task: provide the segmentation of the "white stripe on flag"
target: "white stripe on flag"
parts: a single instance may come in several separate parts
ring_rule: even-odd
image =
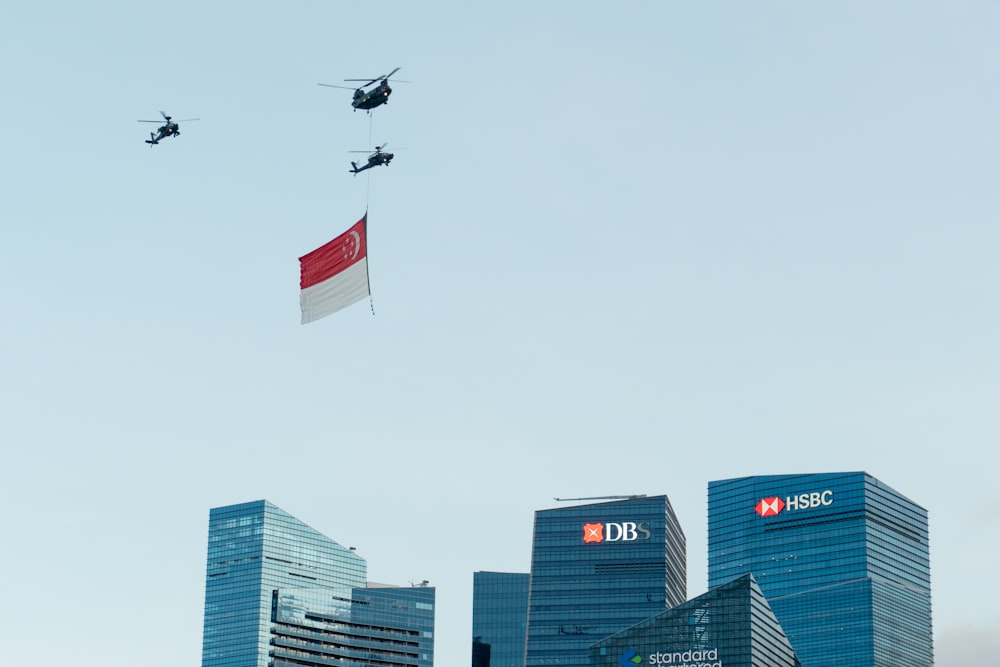
[[[300,301],[303,324],[317,320],[365,298],[370,294],[367,266],[367,258],[363,258],[346,269],[322,282],[300,290]]]

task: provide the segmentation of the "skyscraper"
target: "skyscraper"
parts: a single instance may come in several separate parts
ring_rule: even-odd
[[[748,573],[678,606],[654,616],[596,643],[590,650],[592,667],[618,667],[622,665],[687,665],[691,667],[801,667],[792,648],[752,575]]]
[[[376,661],[387,667],[431,667],[433,659],[434,588],[428,587],[386,587],[367,584],[365,560],[267,501],[263,500],[214,509],[210,511],[202,667],[304,667]]]
[[[523,667],[526,630],[529,573],[475,572],[473,579],[473,606],[472,623],[473,645],[473,667]]]
[[[593,643],[666,609],[676,606],[686,600],[686,541],[668,498],[663,495],[650,497],[637,496],[621,500],[555,508],[536,512],[535,516],[529,588],[525,667],[539,667],[553,665],[582,667],[589,664],[589,648]]]
[[[708,489],[708,528],[709,588],[748,572],[753,574],[804,667],[930,667],[933,663],[927,511],[865,472],[842,473],[759,476],[710,482]]]

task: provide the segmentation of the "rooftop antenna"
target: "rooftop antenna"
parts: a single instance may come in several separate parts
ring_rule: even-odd
[[[592,500],[611,500],[634,499],[646,497],[646,494],[636,494],[632,495],[617,495],[597,497],[566,498],[554,498],[555,501],[560,502]]]

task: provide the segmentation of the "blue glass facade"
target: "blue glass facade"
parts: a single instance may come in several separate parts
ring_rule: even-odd
[[[761,476],[709,482],[708,575],[710,588],[748,572],[752,572],[804,667],[929,667],[933,665],[927,511],[865,472]]]
[[[312,614],[317,619],[302,617],[312,623],[367,623],[365,614],[376,610],[393,618],[393,627],[408,632],[415,629],[422,642],[415,652],[428,658],[389,660],[384,664],[430,667],[433,648],[433,588],[387,589],[366,588],[366,562],[352,550],[342,546],[268,502],[263,500],[210,510],[202,667],[273,667],[280,664],[312,665],[350,665],[356,662],[350,653],[341,659],[335,651],[353,649],[352,640],[339,638],[328,627],[329,641],[321,640],[319,644],[332,650],[325,653],[298,644],[300,658],[284,663],[279,658],[286,647],[276,642],[281,636],[282,618],[293,619],[290,600],[298,601],[303,614]],[[356,621],[329,613],[342,600],[367,600],[346,606],[347,611],[359,614]],[[361,647],[376,651],[383,637],[365,637]],[[306,654],[315,655],[315,662],[300,657]],[[382,603],[388,600],[411,600],[410,602]]]
[[[523,667],[526,632],[528,601],[529,573],[475,572],[473,580],[473,608],[472,623],[473,645],[473,667]]]
[[[589,648],[593,643],[666,609],[676,606],[686,600],[686,541],[667,496],[653,496],[536,511],[529,588],[525,666],[532,667],[555,665],[584,667],[589,664]]]
[[[670,610],[663,612],[595,644],[591,649],[591,664],[595,667],[620,667],[624,665],[668,665],[678,667],[800,667],[799,663],[789,642],[752,575],[746,574]]]
[[[432,667],[433,661],[433,636],[435,589],[428,587],[382,587],[376,588],[315,589],[280,589],[274,592],[272,643],[273,667],[364,665]]]

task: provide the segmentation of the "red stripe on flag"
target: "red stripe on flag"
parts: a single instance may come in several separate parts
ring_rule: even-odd
[[[300,288],[304,289],[322,282],[338,274],[366,257],[366,214],[347,231],[324,245],[299,258],[301,271]]]

